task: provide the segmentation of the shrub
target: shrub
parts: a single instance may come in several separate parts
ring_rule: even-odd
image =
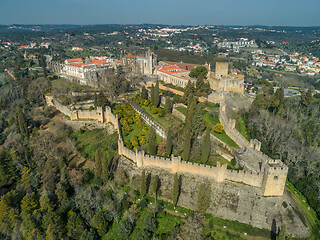
[[[218,133],[222,133],[224,129],[224,127],[219,123],[218,123],[214,126],[213,130]]]
[[[160,117],[164,117],[166,112],[165,111],[164,109],[160,108],[158,111],[158,116]]]
[[[159,109],[155,106],[153,106],[152,105],[151,110],[153,114],[157,114]]]

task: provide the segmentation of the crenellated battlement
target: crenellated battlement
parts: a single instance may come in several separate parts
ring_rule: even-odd
[[[239,170],[231,170],[227,169],[227,164],[222,165],[218,162],[216,166],[210,166],[198,163],[183,161],[180,156],[171,155],[171,158],[162,157],[149,155],[142,151],[137,150],[133,151],[125,147],[121,134],[118,117],[113,114],[110,107],[106,107],[104,112],[100,108],[96,110],[92,110],[92,115],[94,119],[101,120],[103,122],[111,122],[117,131],[119,136],[118,143],[118,153],[132,160],[139,167],[147,166],[163,168],[173,173],[182,172],[196,174],[208,177],[218,182],[222,182],[227,180],[245,184],[255,187],[262,188],[264,196],[282,196],[284,190],[288,169],[286,165],[279,160],[275,160],[271,159],[259,151],[253,150],[258,153],[256,154],[264,159],[260,172],[256,172]],[[60,111],[67,115],[72,119],[78,119],[86,115],[77,111],[73,111],[61,104],[58,100],[46,96],[47,103],[53,105]]]

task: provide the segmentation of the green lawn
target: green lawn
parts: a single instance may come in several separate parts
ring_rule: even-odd
[[[247,128],[247,120],[245,116],[238,116],[236,120],[237,120],[237,122],[236,127],[239,132],[249,141],[250,141],[251,137],[249,132]]]
[[[213,131],[213,128],[211,129],[211,133],[222,141],[229,145],[230,146],[234,148],[239,149],[239,147],[223,130],[223,133],[217,133]],[[206,111],[204,115],[204,120],[212,126],[212,127],[219,123],[219,117],[217,116],[215,117],[211,114]]]
[[[320,224],[320,220],[318,219],[317,214],[314,209],[311,208],[308,203],[306,197],[296,189],[292,183],[287,180],[286,183],[286,189],[288,189],[292,194],[302,211],[303,211],[309,222],[312,227],[319,228]]]
[[[209,231],[215,228],[220,229],[226,231],[230,230],[230,234],[232,234],[232,232],[236,233],[240,233],[243,237],[238,238],[240,237],[233,236],[236,238],[225,238],[227,239],[246,239],[244,233],[247,233],[247,236],[253,236],[260,237],[259,239],[263,238],[268,239],[270,239],[270,230],[257,228],[253,227],[250,225],[242,223],[236,221],[232,221],[214,217],[214,216],[207,214],[206,213],[206,218],[205,222],[209,225],[208,226],[205,230],[205,231]],[[224,239],[224,238],[220,238],[217,236],[218,237],[214,239]],[[210,229],[210,224],[213,228]]]
[[[180,106],[175,108],[175,109],[179,111],[185,115],[186,117],[187,113],[187,108]]]
[[[175,230],[176,226],[180,225],[183,223],[183,219],[181,217],[172,215],[164,211],[158,214],[158,227],[156,231],[155,232],[156,235],[160,236],[168,234],[173,231]]]
[[[215,126],[218,122],[219,124],[219,118],[218,116],[214,117],[213,115],[206,111],[203,117],[205,121],[209,123],[213,126]]]
[[[112,157],[114,155],[117,150],[113,148],[113,145],[117,143],[118,138],[118,134],[116,133],[109,135],[105,129],[95,129],[93,130],[80,130],[72,133],[71,135],[76,141],[76,146],[77,148],[85,158],[89,158],[90,160],[94,161],[96,151],[98,150],[108,158]]]
[[[224,130],[223,133],[219,134],[221,133],[217,133],[212,130],[211,129],[211,133],[222,141],[224,142],[233,148],[238,149],[239,149],[239,147],[225,132]]]
[[[156,114],[153,114],[151,110],[148,106],[142,105],[139,106],[141,107],[151,116],[159,123],[164,127],[168,129],[170,127],[170,123],[167,121],[165,115],[164,117],[160,117]]]

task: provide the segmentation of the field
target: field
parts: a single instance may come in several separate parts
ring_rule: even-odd
[[[236,127],[239,132],[249,141],[250,141],[251,137],[249,132],[247,128],[247,120],[245,116],[237,116],[236,123]]]
[[[76,146],[77,148],[85,158],[89,158],[92,161],[94,161],[95,155],[97,150],[99,150],[100,151],[102,155],[104,155],[108,158],[114,155],[115,151],[117,151],[117,141],[118,137],[117,133],[112,133],[114,134],[109,135],[105,129],[96,129],[92,130],[80,130],[72,133],[71,135],[76,141]]]

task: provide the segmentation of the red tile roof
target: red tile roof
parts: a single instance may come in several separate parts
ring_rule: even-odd
[[[125,55],[127,56],[123,56],[126,58],[136,58],[136,55]]]
[[[102,60],[90,59],[92,63],[94,63],[96,65],[100,65],[108,62],[106,60]]]
[[[71,63],[69,64],[73,66],[84,67],[92,67],[97,65],[93,63]]]
[[[67,62],[70,63],[78,62],[82,62],[82,59],[80,58],[77,58],[73,59],[66,59]]]
[[[201,66],[205,66],[208,70],[209,72],[210,68],[209,70],[209,65],[203,65],[195,64],[187,63],[177,62],[165,61],[165,63],[172,65],[174,65],[180,68],[185,69],[187,68],[185,67],[187,67],[189,71],[195,68],[196,67]]]
[[[167,65],[163,65],[158,71],[171,75],[175,73],[185,73],[189,72],[188,70],[180,68],[174,65],[170,64],[165,64]]]

